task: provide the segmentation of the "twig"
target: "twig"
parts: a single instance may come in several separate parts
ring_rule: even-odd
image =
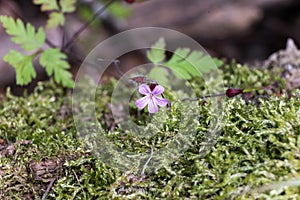
[[[45,200],[45,199],[47,196],[49,192],[52,187],[54,182],[55,182],[56,178],[53,178],[49,184],[46,191],[45,192],[42,197],[41,200]]]
[[[153,156],[153,147],[151,144],[150,148],[151,146],[151,151],[150,156],[143,167],[141,174],[141,177],[139,181],[142,181],[144,179],[145,175],[145,171],[147,167]]]
[[[95,13],[91,18],[76,31],[69,41],[65,44],[63,48],[66,49],[72,44],[85,29],[93,22],[98,18],[98,16],[102,14],[115,0],[111,0],[108,2],[96,12]]]

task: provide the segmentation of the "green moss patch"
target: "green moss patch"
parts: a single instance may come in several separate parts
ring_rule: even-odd
[[[300,193],[300,111],[299,90],[288,91],[284,90],[285,81],[280,77],[280,72],[269,72],[263,69],[254,69],[232,63],[224,68],[224,83],[226,87],[250,88],[267,88],[263,90],[256,90],[246,97],[222,98],[223,110],[225,114],[225,123],[214,144],[204,155],[201,151],[208,127],[213,114],[210,109],[210,102],[204,107],[199,104],[199,114],[197,133],[192,145],[181,157],[170,164],[164,166],[151,173],[146,170],[144,174],[138,174],[131,171],[121,171],[107,165],[97,158],[85,145],[76,130],[72,116],[70,91],[66,91],[60,88],[52,82],[40,83],[34,93],[20,97],[15,97],[8,92],[0,107],[0,199],[123,199],[260,199],[274,198],[279,199],[297,199]],[[121,147],[136,152],[149,152],[149,147],[153,146],[157,148],[164,145],[175,135],[179,124],[177,120],[183,115],[179,105],[167,114],[169,118],[160,133],[147,141],[142,141],[133,134],[122,135],[122,129],[115,124],[110,114],[110,110],[107,106],[114,84],[113,80],[111,84],[100,86],[96,93],[102,101],[97,102],[97,117],[104,130],[111,140]],[[144,123],[147,118],[147,113],[142,113],[137,123]],[[194,79],[192,85],[201,87],[202,80]],[[132,118],[137,111],[131,109]],[[283,180],[285,186],[279,185]]]

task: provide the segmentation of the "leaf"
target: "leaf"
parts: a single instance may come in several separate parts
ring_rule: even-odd
[[[55,28],[61,25],[62,26],[63,26],[65,22],[65,18],[63,14],[64,13],[58,12],[53,12],[49,15],[49,19],[48,19],[46,28],[49,29]]]
[[[217,58],[212,58],[214,63],[215,63],[216,67],[219,67],[223,65],[225,63],[223,61]]]
[[[191,77],[191,75],[195,75],[199,73],[199,72],[190,62],[186,60],[190,52],[190,49],[186,48],[178,48],[174,53],[171,59],[167,62],[163,64],[163,65],[168,67],[173,70],[174,70],[174,72],[177,77],[181,77],[185,79],[190,79]],[[198,55],[194,53],[193,56],[194,57],[198,56],[200,57],[202,55]]]
[[[37,77],[36,76],[36,72],[33,65],[33,60],[35,56],[35,54],[27,56],[19,52],[14,50],[10,50],[9,53],[4,56],[3,60],[11,65],[15,68],[16,72],[16,80],[18,85],[25,85],[31,82],[33,78]]]
[[[156,81],[161,85],[168,85],[169,81],[167,78],[168,74],[168,73],[167,69],[163,68],[164,67],[155,66],[155,67],[151,69],[150,74],[149,72],[148,77],[151,79],[155,79],[155,81]]]
[[[37,5],[41,5],[41,9],[42,11],[46,11],[59,10],[59,7],[56,0],[34,0],[33,3]]]
[[[3,26],[6,30],[6,33],[13,36],[11,40],[15,43],[21,45],[22,48],[26,51],[31,51],[40,48],[44,44],[46,36],[44,30],[41,28],[38,29],[37,33],[35,33],[35,28],[29,23],[27,23],[25,27],[23,22],[19,19],[15,20],[11,17],[4,16],[0,16],[0,21],[2,22]]]
[[[44,11],[54,11],[49,14],[49,19],[48,19],[46,28],[49,29],[55,28],[59,26],[63,26],[65,22],[64,12],[65,13],[69,13],[74,12],[76,8],[75,5],[77,1],[78,0],[60,0],[59,2],[56,0],[34,0],[34,3],[37,5],[41,5],[41,10]]]
[[[110,14],[114,17],[118,19],[123,19],[128,17],[131,16],[132,12],[133,12],[131,8],[127,6],[123,6],[125,5],[121,2],[115,1],[117,2],[115,2],[108,7],[108,10]]]
[[[161,62],[165,59],[165,48],[166,44],[164,38],[159,38],[159,40],[152,46],[150,51],[147,52],[147,56],[150,61],[155,64],[157,64]]]
[[[193,76],[201,76],[202,73],[206,73],[222,65],[222,61],[218,60],[217,58],[213,59],[209,56],[207,55],[202,55],[204,54],[200,51],[192,51],[188,48],[178,48],[174,53],[171,59],[165,63],[163,63],[163,65],[168,67],[173,70],[177,71],[177,76],[175,71],[175,74],[177,77],[179,72],[184,79],[190,79],[192,75]]]
[[[57,83],[61,84],[65,87],[67,87],[71,88],[74,86],[74,82],[72,79],[72,75],[68,70],[70,67],[69,63],[65,60],[67,57],[64,53],[60,52],[60,50],[56,48],[51,48],[46,50],[41,54],[41,55],[39,59],[40,64],[45,68],[48,75],[49,76],[50,76],[54,75],[54,79]]]
[[[171,67],[168,68],[171,68],[173,73],[174,73],[176,77],[186,79],[191,79],[191,75],[183,68],[181,66],[175,65]],[[165,66],[167,66],[166,64]]]
[[[60,0],[61,11],[64,13],[69,13],[74,12],[76,7],[75,6],[77,0]]]
[[[151,48],[151,50],[147,52],[147,56],[150,61],[155,64],[160,64],[171,69],[175,75],[179,78],[189,79],[193,76],[201,76],[202,73],[206,73],[222,65],[223,63],[220,59],[212,58],[208,55],[204,55],[202,51],[192,51],[188,48],[180,48],[176,49],[171,59],[166,62],[160,63],[165,59],[165,48],[166,44],[164,39],[160,38]],[[156,80],[160,76],[155,67],[150,71],[150,74],[157,74]],[[152,70],[156,70],[153,73]]]

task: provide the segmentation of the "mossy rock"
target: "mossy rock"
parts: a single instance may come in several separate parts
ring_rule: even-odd
[[[270,88],[253,92],[247,99],[240,97],[222,99],[225,121],[212,146],[204,155],[200,153],[208,126],[212,116],[209,103],[203,107],[200,101],[198,110],[201,116],[198,120],[197,133],[191,147],[175,161],[158,169],[151,173],[146,170],[144,176],[131,171],[122,171],[107,165],[97,158],[87,147],[77,131],[72,118],[71,99],[71,91],[63,90],[52,82],[40,83],[32,94],[21,97],[15,97],[8,91],[0,107],[0,199],[38,199],[42,198],[51,199],[271,199],[298,199],[300,195],[300,161],[299,156],[300,142],[300,111],[299,90],[284,91],[284,81],[280,76],[280,72],[270,72],[264,69],[254,69],[233,63],[223,68],[225,87],[256,88]],[[121,129],[116,128],[107,130],[109,125],[105,120],[110,111],[107,107],[115,82],[100,86],[96,93],[102,101],[97,102],[97,117],[104,130],[115,143],[122,147],[138,152],[147,152],[149,145],[164,145],[176,132],[177,120],[182,114],[179,109],[174,109],[167,116],[172,117],[157,136],[150,141],[141,141],[133,135],[128,134],[126,139],[121,137]],[[201,89],[202,80],[194,79],[191,84]],[[147,120],[147,114],[142,112],[143,117],[138,119]]]

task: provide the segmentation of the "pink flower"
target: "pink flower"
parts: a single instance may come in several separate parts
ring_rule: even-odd
[[[161,94],[164,92],[164,88],[163,87],[159,85],[151,84],[151,90],[150,87],[148,85],[144,84],[142,84],[141,86],[140,84],[138,91],[145,96],[139,99],[135,102],[136,106],[140,109],[143,109],[148,103],[148,109],[149,113],[154,113],[158,112],[158,106],[162,107],[167,105],[168,104],[168,100],[157,96]]]

